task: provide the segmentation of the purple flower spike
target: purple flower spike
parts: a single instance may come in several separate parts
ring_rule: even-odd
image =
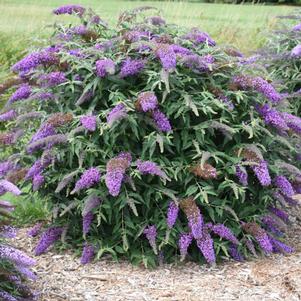
[[[40,78],[40,82],[43,87],[53,87],[63,83],[67,81],[67,80],[64,73],[62,72],[52,72],[48,74],[43,74]]]
[[[170,71],[174,70],[176,67],[176,63],[177,63],[176,59],[176,55],[171,46],[167,44],[161,44],[156,51],[156,54],[159,59],[160,59],[162,66],[165,70]]]
[[[252,165],[251,167],[260,183],[263,186],[269,186],[271,183],[271,179],[269,173],[267,162],[263,160],[263,161],[260,162],[259,165]]]
[[[147,174],[156,175],[164,179],[168,179],[166,175],[156,163],[151,161],[145,161],[137,160],[137,167],[139,172],[144,175]]]
[[[94,218],[94,215],[91,211],[89,212],[85,215],[83,217],[83,233],[84,235],[88,234],[89,230]]]
[[[16,228],[9,225],[5,225],[0,227],[0,237],[9,238],[15,238],[17,234],[17,230]]]
[[[21,100],[28,99],[31,94],[32,91],[30,86],[27,84],[23,84],[15,91],[9,99],[8,102],[11,103]]]
[[[238,177],[239,181],[243,186],[247,186],[248,184],[248,175],[246,169],[244,167],[237,165],[236,168],[236,176]]]
[[[16,249],[9,246],[4,245],[0,245],[0,258],[3,258],[12,262],[16,264],[16,265],[25,266],[31,266],[36,264],[36,261],[28,256],[24,253],[21,251]]]
[[[38,223],[31,228],[27,233],[28,236],[32,237],[36,237],[40,232],[42,228],[43,224],[44,223],[39,222],[41,223]]]
[[[72,14],[79,14],[77,15],[82,16],[84,14],[85,10],[85,8],[79,5],[63,5],[53,10],[53,13],[57,15],[67,14],[71,15]]]
[[[98,183],[100,180],[101,175],[98,169],[94,167],[91,167],[83,173],[79,180],[76,182],[75,187],[71,193],[72,194],[79,192],[80,190],[89,188]]]
[[[183,261],[185,258],[188,252],[188,248],[192,242],[193,237],[192,236],[190,233],[182,233],[180,236],[178,243],[179,248],[181,257],[181,261]]]
[[[0,117],[0,122],[13,120],[14,119],[17,117],[17,114],[15,110],[10,110],[6,112],[1,114]]]
[[[263,117],[266,124],[274,127],[280,131],[284,131],[288,130],[288,126],[285,120],[282,116],[281,113],[274,109],[272,109],[269,105],[265,105],[258,109],[258,111]]]
[[[222,238],[223,238],[230,241],[234,244],[239,244],[239,242],[237,238],[234,235],[231,230],[222,224],[215,224],[217,225],[213,225],[212,230],[213,232]]]
[[[291,55],[293,58],[297,58],[301,57],[301,44],[300,44],[296,46],[292,49],[291,54]]]
[[[84,216],[86,215],[90,212],[95,208],[99,206],[101,202],[101,201],[97,196],[93,195],[92,195],[88,197],[84,205],[83,211],[82,212],[82,216]]]
[[[172,129],[169,121],[167,117],[163,113],[158,110],[154,110],[152,113],[152,116],[155,123],[158,129],[163,132],[170,132]]]
[[[276,239],[271,236],[269,236],[270,241],[273,247],[273,252],[278,253],[293,253],[294,251],[295,250],[291,247]]]
[[[169,229],[172,229],[177,219],[179,211],[179,207],[178,206],[174,201],[170,201],[167,213],[167,224]]]
[[[17,299],[7,292],[0,290],[0,296],[1,300],[6,301],[18,301],[18,299]]]
[[[35,191],[39,190],[39,188],[43,185],[45,180],[44,176],[40,174],[35,174],[37,175],[34,175],[32,183],[33,191]]]
[[[148,240],[155,254],[157,254],[157,250],[156,241],[157,231],[156,226],[152,225],[147,227],[146,227],[143,232]]]
[[[52,227],[48,229],[42,234],[42,236],[40,240],[39,240],[38,244],[35,249],[35,255],[37,256],[42,254],[46,252],[48,248],[58,240],[61,236],[63,232],[63,228],[59,227]]]
[[[158,101],[156,95],[152,92],[143,92],[138,95],[138,99],[137,101],[138,107],[141,107],[141,111],[146,112],[157,109],[158,105]]]
[[[293,188],[291,184],[285,176],[277,176],[274,181],[275,181],[275,186],[279,188],[282,194],[288,197],[290,197],[294,195],[295,193]]]
[[[113,75],[115,72],[115,63],[110,59],[101,59],[103,60],[98,60],[96,63],[96,71],[97,75],[101,78],[103,78],[108,75]]]
[[[206,43],[209,45],[207,46],[215,46],[216,44],[215,42],[207,33],[203,32],[196,28],[193,28],[189,33],[182,37],[185,39],[189,40],[195,44],[196,45],[198,45]]]
[[[214,244],[210,234],[205,231],[202,236],[201,238],[197,239],[197,245],[199,249],[208,263],[210,264],[214,264],[216,260],[214,248]]]
[[[12,183],[6,180],[0,180],[0,189],[3,195],[6,192],[10,192],[15,195],[20,195],[22,193],[20,189]]]
[[[301,31],[301,23],[296,25],[292,28],[292,31]]]
[[[107,122],[110,127],[115,121],[120,120],[126,117],[127,115],[127,111],[124,105],[122,103],[117,105],[108,113],[107,118]]]
[[[95,132],[97,124],[97,120],[96,116],[84,116],[80,118],[80,121],[83,127],[89,131],[93,132],[94,130]]]
[[[83,265],[90,263],[92,261],[95,254],[95,251],[94,246],[89,244],[85,243],[82,254],[80,261]]]
[[[288,213],[287,213],[284,211],[278,208],[274,207],[270,207],[269,210],[272,213],[278,217],[282,220],[287,223],[288,221],[289,223],[289,217]]]
[[[228,250],[230,254],[231,257],[235,260],[240,262],[244,261],[244,257],[243,256],[238,250],[238,249],[237,245],[233,244],[231,244]]]
[[[108,161],[106,168],[106,173],[105,182],[111,196],[118,196],[120,192],[122,183],[123,183],[125,177],[126,169],[130,166],[131,162],[132,159],[130,154],[128,153],[122,153]]]
[[[120,76],[122,78],[139,74],[144,68],[145,64],[145,60],[140,59],[136,60],[129,58],[123,62],[123,63],[121,67]]]

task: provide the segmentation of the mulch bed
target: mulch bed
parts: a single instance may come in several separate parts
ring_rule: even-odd
[[[79,260],[72,253],[58,254],[51,251],[37,258],[37,265],[33,268],[38,275],[38,280],[32,284],[33,288],[41,293],[40,301],[68,301],[125,301],[129,300],[138,301],[142,300],[147,301],[160,300],[184,301],[221,300],[225,301],[236,300],[254,301],[283,300],[294,301],[301,300],[301,212],[300,207],[291,209],[292,223],[289,227],[286,241],[295,248],[295,253],[288,255],[282,255],[278,254],[241,263],[232,261],[227,261],[215,267],[210,267],[206,265],[198,265],[194,263],[187,263],[179,265],[164,265],[152,270],[148,270],[141,267],[134,267],[126,262],[113,262],[107,258],[85,266],[80,265]],[[36,240],[26,236],[27,229],[21,229],[13,244],[30,254],[35,245]]]

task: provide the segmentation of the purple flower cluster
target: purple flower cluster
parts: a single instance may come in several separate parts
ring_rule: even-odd
[[[25,73],[39,66],[40,65],[47,65],[58,64],[58,58],[54,55],[56,54],[53,53],[57,51],[56,47],[54,50],[49,48],[43,50],[39,52],[35,52],[28,55],[18,62],[13,66],[12,66],[11,70],[15,72],[23,72]]]
[[[288,197],[290,197],[294,195],[295,193],[293,187],[286,177],[284,176],[277,176],[274,180],[276,187],[278,187],[282,194]]]
[[[92,261],[95,254],[95,251],[94,246],[86,243],[85,242],[82,254],[80,261],[83,265],[90,263]]]
[[[251,239],[246,239],[245,244],[249,251],[256,257],[257,257],[257,253],[256,252],[255,247]]]
[[[181,261],[183,261],[185,258],[188,252],[188,248],[192,242],[193,236],[192,237],[191,233],[183,233],[179,235],[181,236],[180,237],[178,243],[179,248],[181,257]]]
[[[64,73],[59,71],[55,71],[47,74],[43,74],[40,78],[40,82],[43,87],[53,87],[63,83],[67,81],[67,80]]]
[[[92,224],[94,218],[94,214],[90,211],[88,213],[83,216],[83,234],[85,235],[89,232],[91,224]]]
[[[192,53],[192,51],[187,48],[181,46],[177,44],[173,44],[169,46],[171,47],[170,48],[174,51],[173,52],[180,57],[187,56],[187,55],[191,55]]]
[[[292,28],[292,31],[301,31],[301,23],[296,25]]]
[[[248,176],[247,172],[245,168],[239,165],[237,165],[236,168],[236,176],[238,177],[239,181],[243,186],[247,186],[248,184]]]
[[[189,33],[183,36],[183,38],[189,40],[195,44],[198,45],[206,43],[210,46],[215,46],[216,44],[214,40],[206,33],[201,31],[196,28],[193,28]]]
[[[26,180],[31,179],[36,175],[41,174],[46,167],[50,165],[52,159],[51,156],[46,156],[42,159],[40,159],[35,162],[28,171],[25,177]]]
[[[1,114],[0,115],[0,122],[12,120],[16,118],[17,116],[17,114],[15,110],[10,110],[5,112]]]
[[[0,177],[1,177],[5,176],[8,172],[14,169],[15,169],[16,164],[10,161],[5,161],[0,163]]]
[[[150,245],[152,248],[155,254],[157,254],[157,248],[156,244],[157,230],[155,225],[151,225],[146,227],[143,232],[148,240]]]
[[[22,193],[20,189],[12,183],[6,180],[2,179],[1,181],[0,179],[0,195],[2,195],[6,193],[7,192],[9,192],[15,195],[20,195]]]
[[[97,120],[96,116],[86,115],[88,116],[82,116],[80,119],[80,121],[83,127],[89,131],[93,132],[94,130],[95,132],[97,124]]]
[[[285,120],[282,116],[281,113],[276,110],[272,108],[268,105],[267,104],[263,106],[259,108],[258,107],[258,112],[262,115],[266,124],[274,127],[280,131],[285,131],[289,129]]]
[[[271,207],[270,206],[269,211],[279,218],[285,222],[289,222],[289,217],[288,213],[287,213],[281,209],[275,207]]]
[[[24,253],[21,251],[10,246],[8,246],[1,244],[0,247],[0,258],[2,258],[10,261],[17,265],[24,266],[31,266],[37,263],[36,262],[36,261],[28,256]]]
[[[101,175],[98,169],[99,168],[91,167],[83,173],[79,180],[77,181],[73,190],[71,193],[76,193],[83,189],[86,189],[91,187],[99,182],[100,180]]]
[[[48,248],[60,238],[63,232],[63,228],[59,227],[50,227],[52,228],[49,228],[42,234],[41,238],[38,243],[35,249],[35,255],[37,256],[42,254],[45,253]]]
[[[216,260],[214,248],[214,244],[213,240],[210,235],[207,231],[204,231],[202,237],[198,238],[196,241],[199,249],[208,263],[211,264],[215,263]]]
[[[212,226],[212,231],[216,234],[222,238],[223,238],[230,241],[234,244],[239,244],[239,242],[237,238],[234,235],[231,230],[222,224],[217,224]]]
[[[123,106],[125,105],[121,103],[117,105],[108,113],[107,118],[107,122],[110,127],[115,121],[125,118],[127,115],[127,111],[125,106]]]
[[[165,114],[160,111],[160,110],[157,109],[152,111],[152,117],[158,129],[163,132],[168,132],[172,130],[170,123],[168,119],[165,115]]]
[[[166,175],[156,163],[151,161],[145,161],[137,160],[137,168],[140,173],[144,175],[147,174],[156,175],[164,179],[168,178],[167,177]]]
[[[115,72],[115,62],[110,59],[101,59],[96,62],[96,72],[98,77],[102,78],[106,77],[108,75],[113,75]]]
[[[257,91],[262,94],[268,99],[273,102],[276,103],[280,102],[282,98],[280,94],[275,89],[272,85],[262,78],[260,77],[253,77],[245,75],[241,75],[243,76],[238,76],[234,77],[233,82],[241,88],[245,90],[250,89],[256,90]]]
[[[37,174],[33,176],[32,187],[33,191],[35,191],[39,190],[40,187],[44,184],[45,180],[44,176],[41,174]]]
[[[172,229],[177,219],[179,211],[179,207],[178,206],[174,201],[170,201],[168,208],[167,215],[167,224],[169,229]]]
[[[85,10],[85,8],[79,5],[71,4],[73,5],[64,5],[57,8],[53,10],[53,13],[57,15],[67,14],[71,15],[72,14],[79,14],[77,15],[82,16],[84,14]]]
[[[22,84],[12,95],[7,102],[12,103],[19,100],[23,100],[29,98],[29,95],[30,97],[32,91],[30,86],[27,84]]]
[[[44,101],[49,100],[55,99],[54,98],[54,94],[50,92],[46,92],[46,91],[44,92],[39,92],[33,95],[32,95],[31,99],[35,99]]]
[[[130,76],[132,76],[140,73],[144,68],[145,64],[145,60],[141,59],[135,59],[127,58],[122,64],[120,72],[120,77],[123,78]]]
[[[0,290],[0,296],[1,300],[6,301],[18,301],[17,299],[7,292],[6,292],[2,290]]]
[[[269,236],[270,241],[273,247],[273,252],[280,253],[293,253],[294,251],[295,250],[291,247],[276,239],[271,236]]]
[[[36,237],[40,232],[43,226],[43,224],[44,223],[40,222],[36,224],[27,232],[28,237],[29,236],[32,237]]]
[[[267,162],[263,160],[257,165],[252,165],[251,167],[260,183],[263,186],[268,186],[271,184],[271,180],[268,168]]]
[[[301,44],[300,44],[296,46],[291,50],[291,56],[294,58],[300,58],[301,56]]]
[[[73,34],[81,36],[86,35],[88,32],[88,28],[84,25],[80,25],[73,27],[70,29],[70,33]]]
[[[144,38],[145,39],[149,40],[150,34],[149,32],[140,31],[136,30],[131,30],[133,31],[129,31],[124,34],[124,38],[128,41],[132,43],[137,42]]]
[[[160,44],[156,51],[156,56],[160,59],[162,66],[165,70],[170,71],[174,70],[176,67],[176,62],[177,64],[176,58],[176,54],[171,46],[167,44]]]
[[[146,112],[157,109],[158,105],[158,101],[156,96],[155,93],[151,92],[143,92],[138,95],[137,103],[139,108],[144,112]]]
[[[120,192],[121,186],[123,182],[126,170],[130,165],[132,159],[130,154],[128,153],[122,153],[108,161],[106,168],[106,171],[105,182],[111,196],[118,196]]]
[[[4,225],[0,227],[0,237],[9,238],[15,238],[17,234],[17,230],[16,228],[9,225]],[[0,206],[1,210],[2,212],[2,209]]]
[[[228,250],[231,257],[235,260],[240,262],[244,261],[244,257],[243,256],[239,251],[237,245],[233,244],[231,244]]]
[[[286,122],[289,128],[296,133],[296,134],[301,135],[301,118],[298,117],[288,113],[284,112],[283,114],[282,112],[282,116]]]
[[[279,228],[282,226],[280,222],[271,216],[269,215],[265,215],[267,216],[263,216],[261,220],[263,225],[266,229],[268,231],[273,233],[278,236],[282,236],[283,234],[280,230]]]

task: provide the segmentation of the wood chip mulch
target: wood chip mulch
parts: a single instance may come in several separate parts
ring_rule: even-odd
[[[278,254],[267,257],[263,257],[242,263],[229,261],[215,267],[190,263],[179,265],[164,265],[152,270],[147,270],[141,267],[134,267],[126,262],[115,263],[106,258],[95,263],[84,266],[80,265],[79,258],[75,258],[71,253],[63,254],[57,254],[51,251],[37,258],[37,264],[34,269],[38,276],[38,280],[31,284],[33,288],[40,293],[40,301],[99,301],[150,301],[157,300],[186,301],[219,300],[227,301],[234,300],[257,301],[281,300],[294,301],[301,300],[301,208],[295,208],[290,211],[293,221],[289,228],[286,242],[295,248],[295,253],[288,255],[282,255]],[[36,240],[26,236],[27,229],[21,229],[13,244],[30,254],[35,246]]]

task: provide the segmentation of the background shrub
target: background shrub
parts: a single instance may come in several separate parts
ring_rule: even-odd
[[[168,262],[188,257],[193,260],[205,260],[212,264],[221,256],[231,256],[238,260],[260,252],[292,252],[291,248],[281,242],[288,216],[279,206],[295,203],[293,196],[300,187],[301,171],[287,162],[297,153],[289,144],[287,137],[299,135],[300,120],[297,116],[292,126],[286,113],[275,109],[282,101],[281,96],[266,79],[242,73],[240,53],[234,49],[220,49],[209,35],[197,29],[189,29],[167,24],[160,16],[148,17],[145,12],[154,11],[149,7],[138,8],[121,14],[116,29],[109,28],[105,22],[91,10],[86,10],[80,6],[63,6],[53,11],[57,14],[73,14],[80,18],[81,25],[73,26],[58,25],[47,47],[29,54],[11,68],[23,81],[10,96],[1,117],[9,131],[0,135],[0,141],[15,154],[6,160],[15,166],[4,175],[8,181],[31,186],[33,192],[43,199],[49,199],[52,209],[52,225],[43,233],[35,251],[36,255],[43,253],[63,235],[65,242],[76,248],[83,248],[82,263],[88,263],[97,251],[97,258],[108,252],[115,258],[126,257],[136,264],[153,265],[164,259]]]

